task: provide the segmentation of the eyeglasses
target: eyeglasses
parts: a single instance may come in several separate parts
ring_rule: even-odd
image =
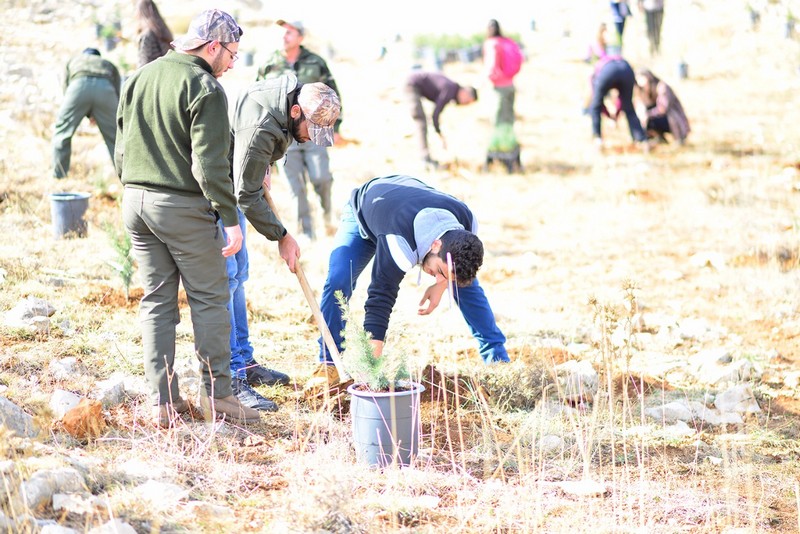
[[[232,61],[233,62],[235,63],[239,58],[238,54],[236,53],[231,52],[225,45],[220,42],[220,46],[226,50],[230,55],[231,53]]]

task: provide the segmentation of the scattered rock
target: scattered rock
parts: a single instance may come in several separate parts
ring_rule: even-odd
[[[745,384],[741,384],[730,388],[717,396],[714,403],[715,407],[722,412],[755,413],[762,412],[749,385]]]
[[[26,509],[37,510],[52,503],[54,493],[68,493],[86,490],[84,479],[78,471],[72,468],[62,468],[60,469],[38,471],[31,478],[20,485],[19,492],[15,497],[17,510]]]
[[[601,497],[607,494],[609,490],[606,484],[590,480],[583,480],[581,481],[564,481],[557,484],[558,488],[565,494],[578,497]]]
[[[33,418],[12,402],[3,397],[0,397],[0,425],[4,425],[19,436],[30,438],[35,437],[38,433],[33,421]]]
[[[114,519],[98,527],[93,528],[86,533],[88,534],[137,534],[135,529],[129,524],[120,519]]]
[[[69,494],[59,493],[55,493],[52,497],[52,504],[53,510],[58,511],[62,510],[66,512],[82,515],[93,513],[98,509],[103,507],[105,503],[102,498],[86,493],[82,494],[74,493]]]
[[[539,441],[539,446],[542,452],[546,453],[559,452],[563,449],[564,445],[564,440],[560,436],[554,435],[546,435],[541,437]]]
[[[598,390],[599,382],[597,373],[594,369],[589,361],[584,360],[582,361],[570,360],[554,368],[559,384],[560,389],[559,393],[563,396],[566,401],[575,403],[584,402],[591,402]]]
[[[48,369],[53,379],[58,380],[68,380],[77,378],[87,372],[86,367],[75,357],[71,356],[55,360],[51,360],[49,364]]]
[[[174,484],[156,481],[152,479],[134,488],[133,492],[141,499],[149,502],[155,509],[166,509],[173,508],[178,502],[187,498],[189,494],[189,490],[181,486]]]
[[[14,327],[21,327],[30,326],[34,317],[42,317],[46,318],[52,316],[57,310],[45,300],[40,298],[30,296],[22,300],[13,308],[5,313],[6,325]]]
[[[107,408],[121,404],[126,399],[125,378],[122,374],[116,374],[106,380],[100,381],[95,384],[95,390],[92,395],[95,399],[99,400],[104,408]]]
[[[81,397],[71,392],[59,389],[56,389],[53,393],[50,399],[49,406],[56,420],[61,420],[67,412],[78,405],[81,399]]]

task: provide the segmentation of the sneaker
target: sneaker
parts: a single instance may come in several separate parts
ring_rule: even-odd
[[[186,413],[190,412],[190,407],[186,400],[179,398],[171,403],[153,406],[153,420],[156,425],[165,428],[167,428],[175,424],[180,418],[180,414]]]
[[[288,385],[290,382],[290,376],[275,370],[266,368],[260,365],[254,363],[246,367],[246,378],[248,383],[252,386],[266,385],[270,386],[277,385]]]
[[[252,408],[243,405],[237,397],[233,395],[223,398],[213,399],[203,393],[200,398],[200,404],[208,421],[213,417],[237,423],[251,423],[260,421],[260,412]]]
[[[252,388],[245,379],[236,378],[232,378],[231,383],[234,396],[240,401],[243,406],[261,411],[273,412],[278,410],[278,405],[274,402],[264,397]]]

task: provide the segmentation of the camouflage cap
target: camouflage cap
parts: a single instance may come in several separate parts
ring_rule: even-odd
[[[305,31],[303,23],[300,21],[288,21],[280,19],[274,23],[284,28],[289,27],[293,28],[300,34],[298,35],[304,36]]]
[[[333,89],[321,82],[307,83],[302,86],[298,97],[298,101],[308,124],[309,136],[314,143],[320,146],[331,146],[333,142],[333,127],[340,114],[341,106],[338,96]]]
[[[202,12],[191,21],[188,31],[184,36],[176,39],[171,43],[175,49],[185,51],[195,49],[210,41],[218,41],[222,43],[238,42],[243,32],[231,15],[218,9],[210,9]]]

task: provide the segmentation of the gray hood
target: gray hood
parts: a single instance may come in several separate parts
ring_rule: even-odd
[[[424,257],[430,250],[434,241],[439,238],[448,231],[458,229],[464,229],[463,225],[459,223],[455,216],[449,211],[439,208],[425,208],[418,213],[414,220],[414,236],[417,247],[417,264],[421,263]]]

